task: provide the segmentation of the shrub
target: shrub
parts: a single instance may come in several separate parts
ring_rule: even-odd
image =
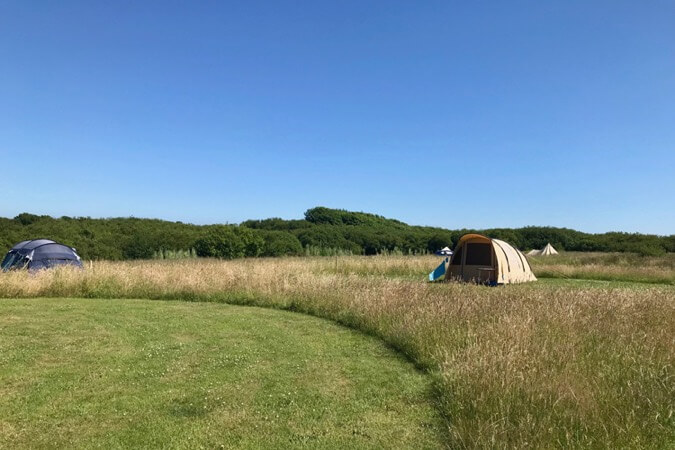
[[[211,226],[203,236],[196,241],[194,247],[198,256],[205,257],[213,257],[225,259],[231,259],[243,257],[252,257],[259,256],[262,252],[264,244],[264,239],[257,233],[252,230],[243,227],[231,226]]]
[[[432,234],[428,240],[427,248],[426,248],[429,252],[433,252],[437,250],[441,249],[446,246],[452,248],[453,244],[452,239],[449,232],[442,233],[438,232],[433,234]]]
[[[244,256],[245,251],[245,247],[242,241],[234,232],[231,227],[214,227],[208,231],[205,235],[196,241],[194,247],[199,257],[214,257],[226,259],[231,259]]]
[[[262,256],[269,256],[273,257],[278,256],[295,256],[303,254],[303,247],[299,240],[293,235],[289,233],[280,231],[267,231],[263,233],[264,242]]]
[[[154,250],[149,236],[145,234],[137,234],[131,236],[124,248],[123,252],[125,259],[148,259],[152,257]]]

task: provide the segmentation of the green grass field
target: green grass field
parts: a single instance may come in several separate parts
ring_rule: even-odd
[[[67,447],[138,448],[142,447],[207,448],[282,448],[306,446],[313,448],[381,448],[406,447],[437,448],[443,443],[443,427],[432,401],[431,380],[379,340],[314,317],[282,311],[218,304],[130,300],[50,299],[7,299],[0,301],[0,448]]]
[[[89,263],[85,270],[60,269],[38,273],[14,272],[0,275],[1,306],[35,305],[13,324],[22,331],[9,334],[9,325],[0,325],[2,354],[43,345],[49,357],[32,360],[66,367],[69,373],[80,374],[67,390],[37,412],[30,403],[10,402],[0,410],[0,432],[9,447],[49,446],[39,439],[57,439],[64,430],[75,429],[88,413],[97,412],[96,427],[108,426],[120,441],[106,441],[108,434],[91,435],[83,446],[189,446],[200,439],[204,447],[219,445],[208,433],[227,436],[226,446],[283,448],[300,446],[319,447],[580,448],[674,448],[675,442],[675,271],[672,257],[626,258],[620,255],[566,255],[533,263],[535,271],[554,270],[558,276],[520,285],[489,287],[464,283],[426,283],[426,274],[440,262],[438,257],[422,256],[311,258],[106,262]],[[117,331],[108,329],[110,322],[123,330],[123,343],[138,339],[166,343],[183,328],[207,335],[196,342],[222,341],[224,318],[210,318],[213,311],[229,311],[225,303],[285,310],[324,318],[380,340],[372,341],[359,334],[353,335],[384,348],[385,343],[421,370],[419,389],[396,407],[383,406],[393,424],[373,419],[367,437],[351,424],[365,411],[381,410],[383,398],[398,398],[397,377],[387,375],[387,363],[377,362],[354,394],[340,396],[346,416],[329,425],[324,440],[292,440],[301,436],[315,436],[319,420],[312,402],[298,403],[291,426],[277,423],[264,434],[257,425],[273,416],[277,403],[245,402],[237,412],[247,419],[238,422],[232,409],[222,423],[204,426],[216,413],[199,418],[191,414],[212,403],[181,402],[181,393],[211,372],[208,363],[216,342],[190,367],[192,380],[160,376],[158,386],[171,392],[158,400],[153,390],[139,391],[137,385],[155,370],[167,373],[166,364],[141,370],[134,380],[121,379],[112,397],[132,396],[137,404],[152,405],[166,415],[153,413],[133,422],[126,436],[127,424],[116,410],[88,406],[87,398],[72,397],[80,385],[90,386],[90,374],[106,373],[86,368],[94,360],[105,366],[119,364],[100,352],[73,359],[78,346],[100,346]],[[269,342],[280,346],[276,360],[270,360],[269,376],[257,385],[260,398],[274,398],[276,386],[286,384],[286,365],[320,358],[317,353],[298,353],[298,348],[325,340],[321,332],[306,335],[307,340],[283,347],[287,329],[274,325],[268,335]],[[34,398],[21,393],[22,380],[34,380],[32,367],[2,361],[1,370],[15,370],[13,383],[0,378],[2,397]],[[65,311],[54,316],[51,300],[30,300],[45,297],[69,304],[95,304],[61,297],[98,299],[115,313]],[[192,440],[174,443],[147,431],[156,427]],[[334,371],[360,361],[352,354],[335,360]],[[236,385],[226,374],[214,373],[213,384]],[[295,314],[270,312],[270,323]],[[143,367],[140,355],[121,367]],[[434,409],[409,411],[406,402]],[[139,316],[159,325],[139,326]],[[45,326],[22,327],[39,318]],[[50,353],[50,344],[70,351]],[[381,395],[367,395],[369,389],[381,389]],[[311,380],[299,379],[311,389]],[[2,320],[19,315],[5,313]],[[163,329],[174,323],[174,332]],[[82,321],[89,314],[97,320]]]

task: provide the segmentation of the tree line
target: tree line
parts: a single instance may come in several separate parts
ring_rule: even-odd
[[[632,252],[646,255],[656,255],[675,251],[675,235],[665,236],[615,232],[592,234],[564,228],[530,226],[516,229],[452,230],[435,227],[415,226],[373,214],[320,207],[307,210],[304,219],[290,220],[275,218],[260,220],[249,220],[237,225],[198,225],[152,219],[126,218],[95,219],[87,217],[54,217],[24,213],[12,218],[0,218],[0,246],[6,250],[19,241],[38,238],[50,238],[76,248],[83,258],[115,260],[146,259],[168,251],[194,251],[198,256],[226,258],[315,254],[360,254],[371,255],[385,253],[420,254],[433,252],[445,246],[452,247],[464,233],[477,232],[507,241],[524,250],[543,247],[548,241],[559,250],[578,251]]]

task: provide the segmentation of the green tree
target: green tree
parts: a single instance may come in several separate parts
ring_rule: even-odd
[[[226,226],[213,226],[200,238],[196,240],[194,247],[199,257],[213,257],[227,259],[231,259],[245,256],[246,246],[240,237],[233,231],[232,227]]]
[[[280,231],[266,231],[263,233],[264,243],[262,255],[265,256],[295,256],[303,254],[303,247],[297,237],[289,233]]]

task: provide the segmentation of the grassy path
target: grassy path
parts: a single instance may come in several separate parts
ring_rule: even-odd
[[[219,304],[132,300],[51,299],[5,299],[0,301],[0,447],[137,447],[219,448],[281,448],[304,446],[315,448],[438,448],[444,440],[440,430],[444,428],[431,401],[430,380],[379,340],[320,319],[282,311]]]

